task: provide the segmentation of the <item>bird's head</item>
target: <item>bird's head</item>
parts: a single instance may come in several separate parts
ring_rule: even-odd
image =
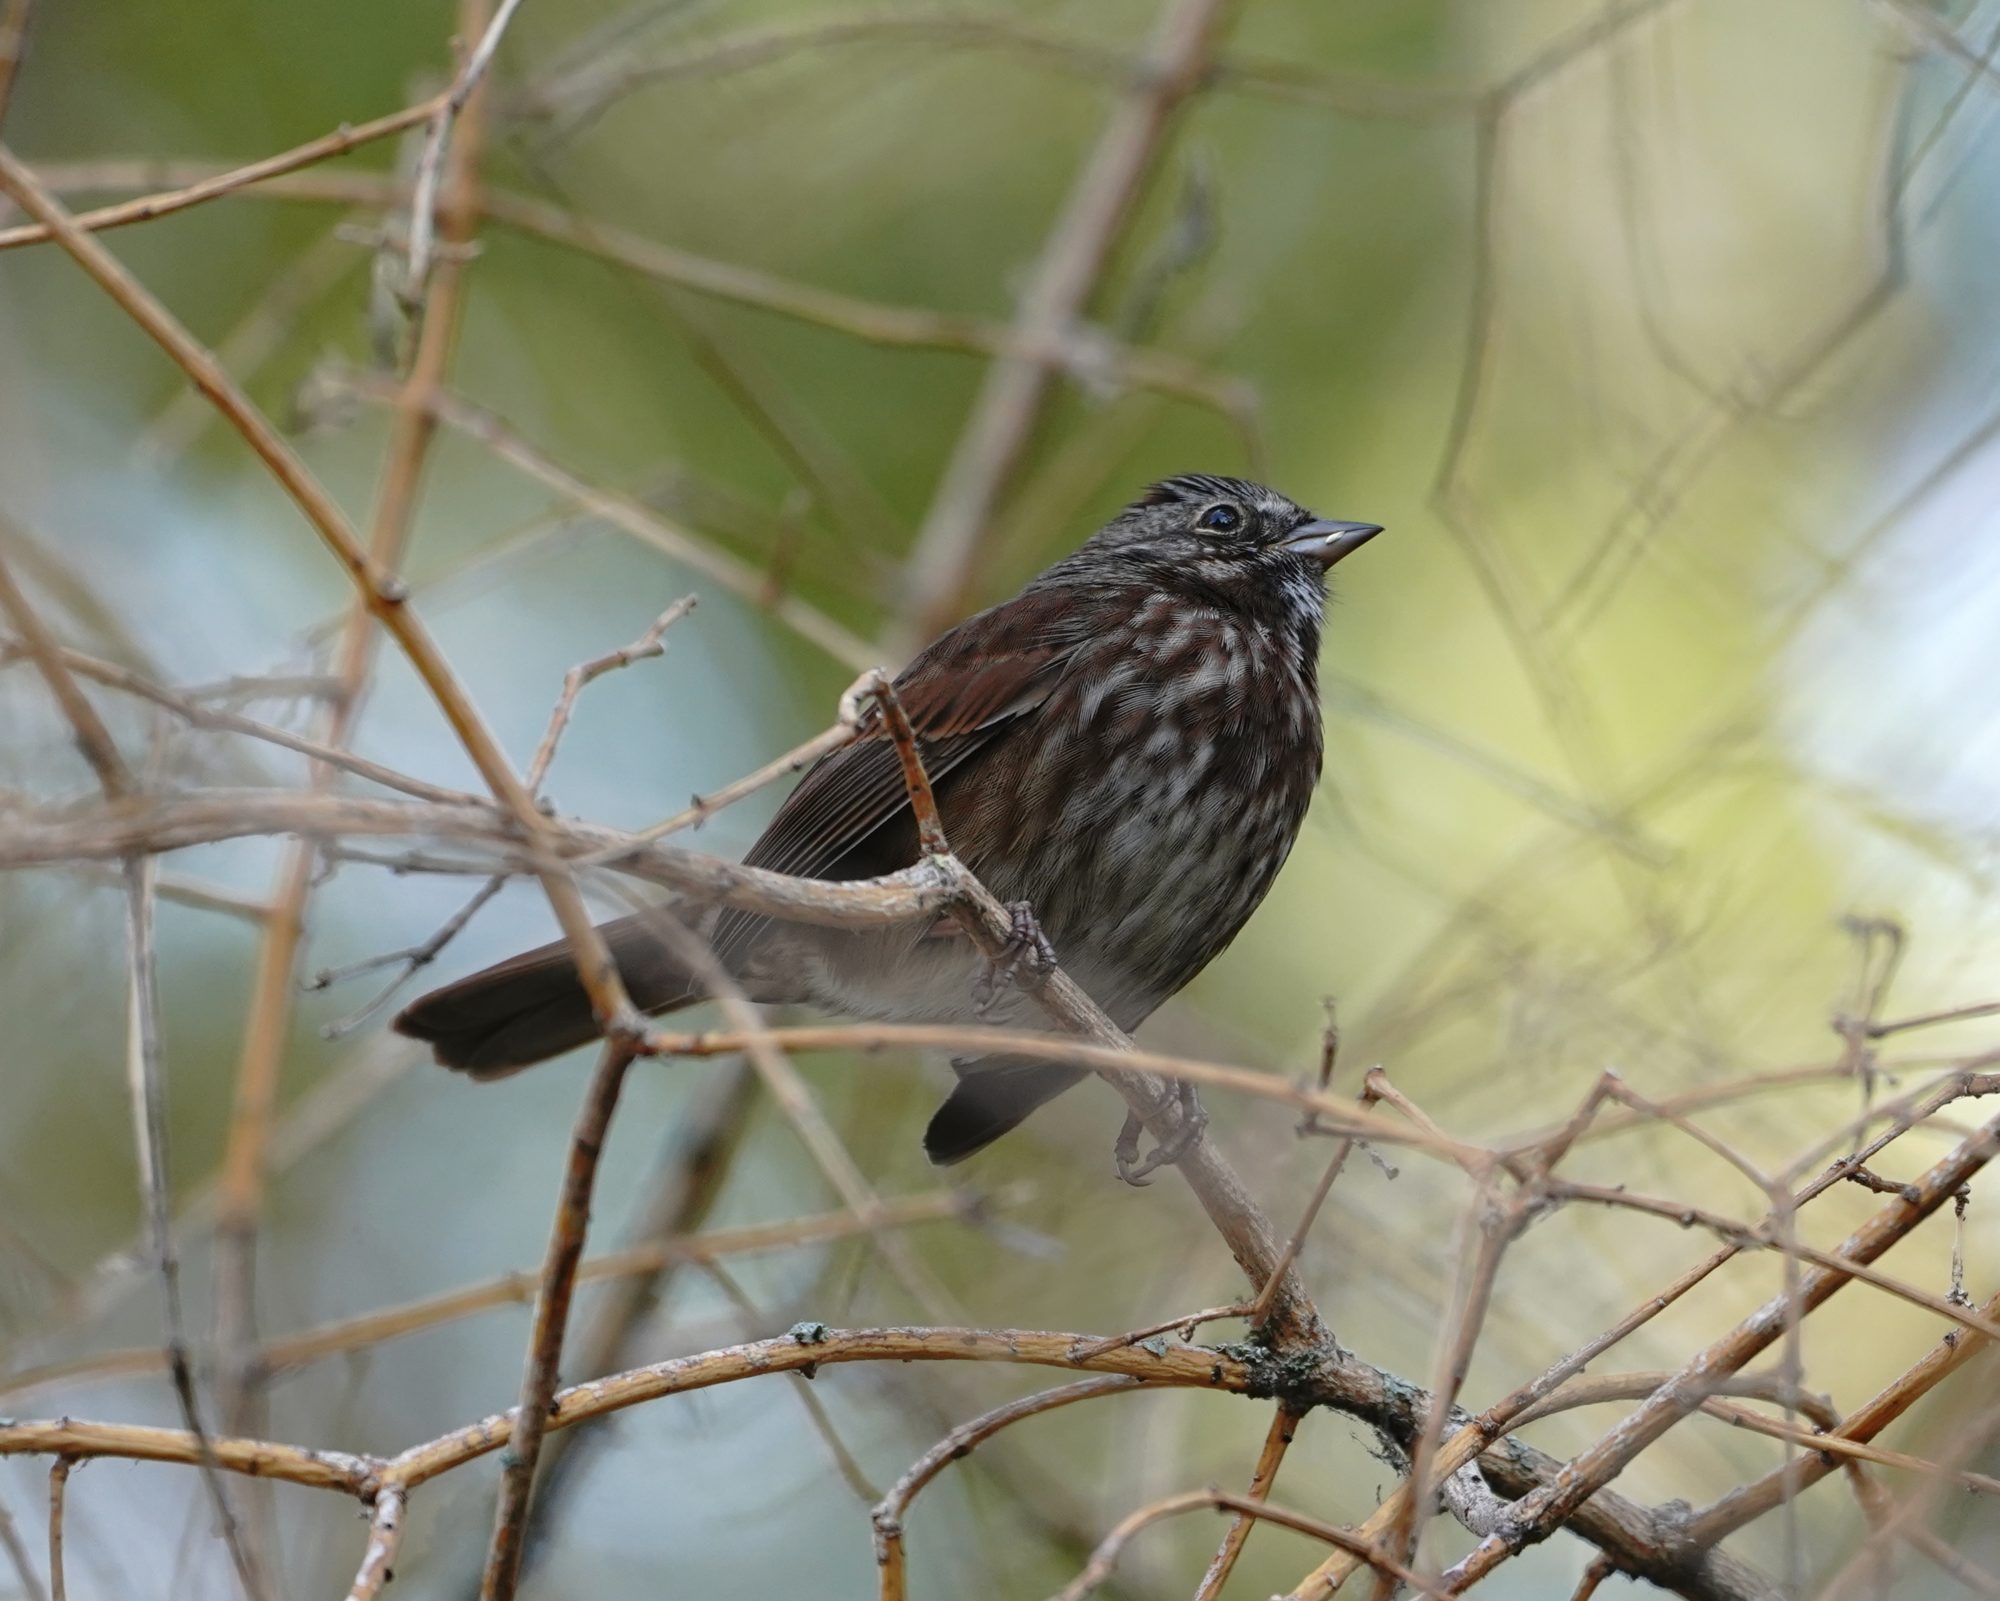
[[[1381,531],[1375,524],[1320,519],[1279,492],[1246,479],[1195,473],[1168,478],[1149,487],[1058,569],[1074,576],[1104,577],[1119,571],[1143,576],[1149,582],[1257,610],[1282,596],[1298,601],[1317,617],[1326,572]]]

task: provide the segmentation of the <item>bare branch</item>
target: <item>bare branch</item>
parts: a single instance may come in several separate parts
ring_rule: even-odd
[[[665,609],[640,637],[627,645],[571,668],[565,675],[562,691],[529,767],[526,780],[531,791],[539,791],[554,758],[559,741],[568,724],[581,689],[605,674],[641,661],[665,655],[664,633],[694,609],[696,598],[688,594]]]
[[[1018,1421],[1077,1402],[1144,1387],[1142,1380],[1126,1375],[1088,1379],[1035,1394],[994,1409],[955,1428],[914,1463],[885,1494],[871,1512],[880,1601],[906,1601],[907,1581],[903,1522],[914,1499],[944,1468],[970,1454],[978,1445]]]
[[[656,1285],[663,1269],[834,1242],[885,1228],[902,1228],[935,1221],[979,1222],[988,1214],[1021,1204],[1027,1192],[1016,1188],[987,1196],[952,1189],[887,1199],[867,1218],[845,1210],[658,1239],[586,1259],[578,1268],[577,1283],[633,1281],[640,1290]],[[354,1352],[502,1307],[531,1304],[539,1281],[533,1271],[521,1271],[268,1340],[257,1355],[260,1369],[274,1377],[335,1355]],[[166,1358],[158,1347],[140,1347],[66,1360],[17,1371],[0,1380],[0,1397],[81,1381],[163,1372]]]
[[[66,1489],[73,1463],[68,1456],[59,1456],[50,1468],[48,1478],[48,1552],[51,1601],[66,1601],[67,1593],[64,1554],[64,1533]]]
[[[736,1251],[721,1241],[742,1231],[695,1234],[725,1187],[755,1103],[755,1082],[745,1061],[719,1063],[665,1134],[650,1185],[624,1249],[579,1265],[579,1285],[615,1269],[567,1366],[579,1378],[608,1374],[633,1364],[635,1347],[683,1263],[715,1264]],[[539,1485],[531,1508],[523,1556],[523,1573],[531,1572],[569,1492],[581,1488],[591,1443],[601,1438],[598,1430],[561,1431],[544,1444]],[[844,1212],[825,1219],[841,1226],[815,1236],[829,1241],[869,1227],[869,1221]],[[764,1231],[786,1246],[804,1243],[808,1234],[795,1224]],[[901,1223],[917,1214],[891,1201]]]
[[[1167,1497],[1130,1514],[1107,1535],[1077,1578],[1051,1597],[1049,1601],[1080,1601],[1105,1582],[1128,1540],[1150,1524],[1180,1513],[1208,1508],[1235,1513],[1240,1518],[1269,1521],[1320,1540],[1355,1555],[1382,1574],[1411,1587],[1415,1595],[1433,1601],[1441,1594],[1431,1581],[1395,1559],[1392,1555],[1356,1537],[1352,1532],[1262,1500],[1210,1488]]]
[[[1244,1497],[1253,1502],[1265,1502],[1303,1416],[1288,1404],[1281,1403],[1275,1413]],[[1223,1591],[1256,1521],[1252,1515],[1238,1510],[1195,1594],[1195,1601],[1216,1601]]]
[[[127,861],[128,1028],[127,1073],[147,1254],[161,1277],[168,1371],[184,1422],[198,1442],[206,1440],[187,1342],[178,1260],[171,1228],[165,1092],[158,1014],[152,887],[153,859],[135,856]],[[204,1453],[202,1479],[245,1594],[255,1598],[266,1594],[265,1580],[211,1455]]]
[[[1834,1255],[1838,1262],[1817,1266],[1801,1277],[1796,1297],[1782,1295],[1702,1351],[1611,1434],[1575,1458],[1560,1484],[1533,1492],[1512,1509],[1503,1528],[1487,1538],[1446,1576],[1454,1593],[1464,1590],[1507,1558],[1546,1536],[1630,1460],[1695,1406],[1711,1379],[1733,1372],[1780,1336],[1794,1300],[1802,1312],[1813,1310],[1846,1284],[1857,1267],[1871,1262],[1925,1216],[1947,1203],[1968,1178],[2000,1151],[2000,1118],[1996,1118],[1930,1169],[1915,1186],[1912,1198],[1898,1197],[1854,1233]]]
[[[445,156],[454,123],[480,86],[521,0],[502,0],[430,121],[413,183],[406,278],[399,294],[406,308],[413,312],[423,304],[430,274],[436,231],[438,191],[445,169]]]
[[[391,1578],[401,1540],[407,1493],[399,1485],[389,1484],[377,1492],[370,1522],[369,1540],[349,1594],[349,1601],[375,1601]]]
[[[517,1412],[502,1467],[500,1493],[480,1591],[482,1601],[509,1601],[517,1583],[535,1470],[556,1391],[564,1335],[587,1227],[598,1162],[622,1084],[636,1051],[628,1038],[608,1038],[570,1135],[568,1159],[542,1272]]]
[[[80,230],[95,231],[152,220],[332,158],[434,119],[447,96],[441,95],[352,127],[345,125],[324,136],[254,163],[219,170],[167,192],[154,194],[80,214],[71,219]],[[0,231],[0,251],[43,242],[58,236],[55,227],[43,221]]]
[[[116,801],[133,790],[132,777],[106,726],[71,674],[64,654],[16,583],[5,561],[0,559],[0,609],[22,637],[22,648],[35,664],[71,728],[76,745],[95,774],[107,798]]]

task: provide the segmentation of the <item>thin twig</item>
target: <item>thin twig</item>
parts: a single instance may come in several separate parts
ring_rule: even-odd
[[[1236,1302],[1225,1305],[1206,1308],[1129,1331],[1102,1341],[1078,1354],[1091,1355],[1117,1347],[1136,1345],[1162,1334],[1170,1332],[1178,1333],[1183,1340],[1192,1340],[1196,1329],[1210,1322],[1248,1316],[1251,1308],[1248,1302]]]
[[[13,1518],[4,1505],[0,1505],[0,1549],[6,1552],[24,1601],[48,1601],[40,1577]]]
[[[21,636],[23,648],[34,662],[71,729],[73,739],[109,799],[116,801],[130,794],[134,785],[129,769],[98,712],[78,686],[61,649],[15,581],[6,562],[0,558],[0,609]]]
[[[80,229],[95,231],[152,220],[344,154],[372,142],[395,135],[434,118],[446,97],[441,95],[358,125],[343,125],[328,134],[256,162],[217,171],[163,193],[145,195],[123,203],[77,214],[72,220]],[[56,236],[56,229],[45,221],[0,231],[0,250],[44,242]]]
[[[1272,1522],[1352,1553],[1379,1572],[1410,1586],[1417,1597],[1433,1601],[1441,1594],[1433,1583],[1380,1548],[1358,1538],[1350,1531],[1258,1499],[1211,1488],[1183,1493],[1161,1499],[1128,1515],[1108,1533],[1080,1574],[1051,1597],[1049,1601],[1081,1601],[1107,1579],[1123,1549],[1133,1536],[1154,1522],[1189,1511],[1208,1509],[1232,1512],[1239,1517]]]
[[[689,806],[660,822],[630,835],[631,846],[611,848],[576,859],[578,869],[619,864],[635,849],[680,830],[699,827],[721,809],[784,778],[796,775],[824,756],[853,742],[857,732],[852,726],[837,724],[747,775],[705,795],[694,796]]]
[[[205,1438],[187,1340],[178,1259],[172,1232],[164,1076],[159,1026],[152,887],[153,857],[132,857],[127,863],[128,1028],[127,1075],[147,1254],[161,1276],[167,1366],[183,1420],[198,1441]],[[266,1592],[255,1550],[248,1542],[212,1456],[202,1461],[202,1478],[226,1545],[246,1594],[256,1599]]]
[[[649,1191],[622,1250],[580,1264],[578,1283],[602,1276],[606,1267],[617,1269],[576,1346],[569,1369],[580,1378],[609,1374],[631,1365],[636,1339],[669,1288],[676,1268],[689,1263],[711,1264],[736,1251],[722,1247],[732,1230],[711,1238],[695,1234],[722,1191],[755,1103],[755,1082],[745,1061],[719,1063],[665,1133]],[[523,1560],[524,1571],[532,1570],[569,1492],[580,1486],[596,1430],[564,1431],[544,1445],[539,1487],[531,1509]],[[859,1231],[867,1221],[846,1212],[833,1217]],[[804,1242],[801,1232],[785,1243]]]
[[[640,1281],[656,1294],[663,1269],[835,1242],[883,1228],[903,1228],[936,1221],[979,1221],[984,1215],[1023,1203],[1028,1192],[1018,1188],[987,1195],[947,1189],[885,1199],[871,1218],[843,1210],[654,1240],[588,1258],[578,1268],[577,1283]],[[532,1304],[539,1280],[533,1271],[521,1271],[269,1339],[258,1352],[259,1367],[268,1375],[278,1376],[332,1356],[363,1350],[501,1307]],[[165,1354],[157,1347],[140,1347],[95,1354],[15,1371],[0,1380],[0,1396],[12,1396],[55,1385],[164,1372]],[[588,1337],[580,1349],[587,1353],[598,1348]],[[726,1069],[715,1082],[726,1083]],[[609,1361],[599,1371],[614,1371]]]
[[[134,671],[71,649],[58,648],[56,654],[69,672],[160,706],[195,728],[235,733],[284,748],[400,793],[441,802],[463,802],[477,799],[469,793],[430,783],[335,747],[222,708],[203,705],[196,698],[171,690]],[[32,656],[32,648],[25,642],[0,641],[0,666],[16,652]]]
[[[1143,1382],[1129,1375],[1090,1378],[1028,1396],[987,1412],[955,1428],[911,1465],[872,1509],[871,1516],[880,1601],[907,1601],[907,1560],[904,1541],[904,1522],[914,1498],[950,1464],[963,1459],[982,1443],[1017,1422],[1048,1411],[1104,1395],[1144,1388]]]
[[[399,293],[405,308],[414,314],[424,303],[432,263],[436,230],[438,192],[445,170],[445,156],[454,124],[483,80],[521,0],[502,0],[430,121],[412,185],[412,202],[408,236],[406,277]],[[462,20],[471,21],[470,13],[461,12]]]
[[[792,594],[770,597],[762,570],[694,534],[628,495],[597,487],[546,455],[495,413],[439,390],[426,403],[432,417],[484,446],[496,456],[627,535],[668,555],[764,610],[850,668],[868,667],[880,653],[814,606]],[[390,393],[378,380],[322,368],[318,382],[374,400]]]
[[[1502,1255],[1530,1218],[1530,1209],[1518,1195],[1504,1198],[1496,1192],[1494,1171],[1473,1174],[1474,1193],[1468,1203],[1465,1232],[1472,1246],[1458,1253],[1459,1270],[1437,1350],[1429,1400],[1421,1429],[1409,1452],[1409,1482],[1415,1491],[1377,1542],[1400,1560],[1415,1560],[1423,1530],[1443,1494],[1448,1474],[1433,1481],[1432,1467],[1445,1430],[1467,1376],[1476,1343],[1489,1311]],[[1393,1601],[1394,1582],[1385,1569],[1376,1568],[1376,1601]]]
[[[1268,1315],[1284,1273],[1291,1271],[1329,1195],[1356,1143],[1354,1136],[1348,1133],[1340,1139],[1301,1215],[1299,1222],[1288,1238],[1271,1275],[1259,1292],[1249,1312],[1252,1328],[1260,1327]],[[1372,1082],[1365,1085],[1357,1104],[1364,1110],[1372,1107],[1379,1096]],[[1308,1113],[1308,1120],[1317,1131],[1318,1125],[1316,1114]],[[1322,1072],[1320,1088],[1325,1089],[1328,1074]]]
[[[1274,1414],[1245,1496],[1253,1502],[1266,1502],[1284,1457],[1294,1438],[1302,1415],[1286,1403],[1280,1403]],[[1256,1521],[1252,1515],[1239,1511],[1232,1521],[1195,1594],[1194,1601],[1215,1601],[1225,1588]]]
[[[674,602],[659,615],[643,634],[627,645],[570,668],[565,675],[562,690],[527,771],[526,782],[531,791],[540,791],[582,689],[605,674],[665,654],[664,633],[694,609],[697,598],[690,594]]]
[[[320,990],[386,966],[400,965],[400,972],[356,1011],[321,1028],[322,1036],[330,1040],[345,1037],[381,1010],[417,972],[430,964],[508,882],[505,876],[496,874],[455,911],[450,918],[418,945],[357,961],[342,968],[323,969],[301,987],[310,990]]]
[[[1962,1006],[1886,1022],[1869,1022],[1864,1029],[1869,1039],[1878,1039],[1906,1031],[2000,1015],[2000,1000]]]
[[[65,1505],[67,1484],[74,1462],[68,1456],[58,1456],[49,1469],[48,1480],[48,1546],[49,1580],[51,1601],[66,1601],[67,1593],[64,1554]]]
[[[268,914],[268,906],[260,900],[213,883],[179,875],[156,872],[154,890],[159,900],[220,913],[255,925]],[[80,865],[72,870],[79,880],[95,885],[124,887],[123,874],[88,865]]]
[[[863,1507],[871,1507],[882,1496],[838,1431],[814,1387],[812,1370],[802,1369],[793,1375],[798,1382],[792,1387],[812,1427],[827,1448],[837,1471]],[[718,1263],[706,1264],[706,1271],[733,1306],[746,1328],[769,1327],[770,1321],[728,1270]]]
[[[541,1276],[515,1424],[503,1462],[498,1502],[480,1592],[483,1601],[510,1601],[517,1583],[535,1472],[557,1386],[563,1341],[586,1231],[599,1158],[634,1049],[629,1039],[611,1038],[605,1044],[570,1136],[568,1159]]]
[[[898,756],[905,788],[916,822],[920,848],[925,855],[947,855],[950,851],[916,736],[892,681],[879,669],[870,676],[869,687]]]

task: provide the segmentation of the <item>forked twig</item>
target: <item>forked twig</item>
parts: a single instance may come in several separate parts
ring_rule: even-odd
[[[322,1037],[333,1040],[350,1034],[387,1005],[414,975],[429,965],[507,883],[506,875],[494,875],[445,922],[420,944],[385,954],[364,958],[342,967],[322,970],[301,987],[313,992],[388,966],[399,965],[401,970],[375,995],[354,1012],[321,1028]]]
[[[568,669],[560,695],[529,766],[525,781],[531,792],[539,792],[555,756],[559,741],[568,725],[581,690],[607,673],[665,654],[664,633],[694,609],[697,598],[690,593],[668,606],[640,636],[626,645]]]

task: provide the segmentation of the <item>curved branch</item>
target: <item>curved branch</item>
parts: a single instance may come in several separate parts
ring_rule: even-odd
[[[1093,1378],[1034,1394],[992,1410],[956,1427],[921,1457],[893,1484],[871,1513],[881,1601],[904,1601],[907,1592],[902,1520],[913,1500],[945,1467],[969,1454],[976,1446],[1016,1422],[1067,1405],[1109,1394],[1152,1387],[1136,1376],[1116,1375]]]

